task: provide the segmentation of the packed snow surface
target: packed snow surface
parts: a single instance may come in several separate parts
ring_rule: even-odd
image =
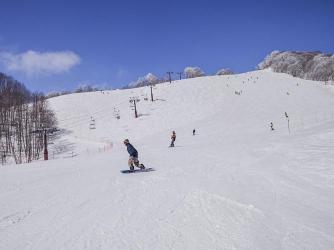
[[[4,166],[0,167],[0,249],[318,249],[334,249],[334,87],[264,70],[237,75],[204,77],[157,85],[153,90],[155,102],[150,102],[150,87],[143,88],[67,95],[51,99],[50,104],[57,114],[62,135],[50,147],[50,160],[28,164]],[[141,173],[123,174],[119,171],[127,168],[128,153],[122,142],[127,137],[139,152],[139,160],[156,171]],[[135,118],[129,102],[130,97],[138,98],[137,108],[139,117]],[[168,148],[173,129],[177,136],[174,148]],[[196,129],[196,136],[192,135],[192,129]],[[269,127],[272,121],[274,130]]]

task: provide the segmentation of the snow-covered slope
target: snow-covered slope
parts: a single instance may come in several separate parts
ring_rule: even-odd
[[[135,89],[67,95],[51,99],[50,104],[57,114],[64,135],[51,146],[49,162],[38,162],[21,166],[0,167],[0,249],[334,249],[334,92],[332,87],[263,70],[230,76],[203,77],[158,85],[154,91],[155,102],[150,102],[150,91],[148,87]],[[141,161],[148,167],[154,167],[156,171],[144,173],[124,175],[118,171],[127,168],[127,152],[122,142],[125,137],[129,139],[138,150]],[[139,118],[135,119],[129,103],[129,97],[138,97],[142,100],[137,105]],[[169,148],[171,130],[177,131],[176,148]],[[290,134],[285,111],[289,117]],[[94,123],[95,129],[89,129],[90,123]],[[269,129],[272,121],[275,131]],[[192,136],[193,128],[197,134]]]

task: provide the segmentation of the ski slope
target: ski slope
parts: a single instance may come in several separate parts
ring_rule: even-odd
[[[13,166],[0,166],[0,249],[329,249],[334,249],[334,87],[325,86],[321,83],[294,78],[288,75],[263,70],[230,76],[214,76],[183,80],[159,85],[153,90],[155,101],[150,103],[150,89],[146,87],[135,89],[75,94],[50,99],[50,105],[56,112],[62,134],[50,147],[50,161]],[[156,168],[153,172],[130,174],[121,174],[120,170],[127,168],[128,155],[122,142],[127,137],[139,152],[139,158],[146,166]],[[141,99],[137,105],[139,117],[135,119],[129,101],[130,96]],[[174,148],[169,148],[170,136],[175,129],[177,137]],[[95,120],[95,129],[90,129],[91,118]],[[114,109],[119,111],[120,119],[116,119]],[[289,131],[285,111],[289,117]],[[192,129],[196,129],[196,136],[192,135]],[[275,130],[269,129],[272,121]]]

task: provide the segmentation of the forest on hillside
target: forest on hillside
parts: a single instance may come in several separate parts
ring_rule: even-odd
[[[4,164],[13,160],[17,163],[30,162],[40,158],[44,147],[44,133],[47,133],[55,129],[56,123],[56,119],[54,114],[48,107],[46,97],[41,93],[31,93],[23,84],[8,76],[0,72],[0,153],[1,163]]]

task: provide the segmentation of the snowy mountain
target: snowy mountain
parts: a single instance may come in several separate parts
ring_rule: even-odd
[[[264,59],[265,60],[258,65],[258,69],[264,69],[269,68],[276,72],[283,73],[287,73],[300,78],[312,80],[323,81],[334,81],[334,54],[326,54],[319,52],[306,52],[284,51],[282,52],[278,51],[274,51]]]
[[[50,105],[56,112],[62,135],[49,149],[50,161],[33,163],[19,166],[5,166],[0,168],[0,236],[0,249],[334,249],[334,153],[334,93],[333,86],[307,80],[298,79],[286,74],[274,73],[269,70],[260,70],[243,74],[202,77],[156,85],[153,91],[155,101],[150,103],[150,87],[100,92],[71,94],[50,99]],[[120,170],[127,169],[128,154],[122,142],[127,137],[139,152],[139,160],[148,167],[153,167],[155,171],[145,173],[121,174]],[[170,136],[174,129],[177,137],[174,148],[169,148]],[[140,100],[136,106],[139,117],[134,117],[133,103],[128,102],[130,98]],[[196,128],[196,135],[191,134]]]

